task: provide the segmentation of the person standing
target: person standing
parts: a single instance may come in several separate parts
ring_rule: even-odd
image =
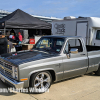
[[[19,38],[17,33],[15,39],[16,43],[19,43]]]
[[[15,36],[14,35],[10,35],[9,38],[10,41],[14,42],[15,38]]]
[[[19,41],[19,45],[22,41],[22,36],[20,32],[18,33],[19,37],[18,35]]]
[[[13,45],[11,41],[9,41],[9,35],[7,38],[8,42],[7,49],[7,53],[11,53],[11,49],[13,48]]]

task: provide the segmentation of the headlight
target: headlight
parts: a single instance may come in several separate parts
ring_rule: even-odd
[[[12,76],[13,78],[18,79],[18,68],[14,66],[12,66],[12,72],[13,70]]]

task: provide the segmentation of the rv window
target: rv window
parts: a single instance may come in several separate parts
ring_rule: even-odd
[[[97,30],[96,37],[97,40],[100,40],[100,30]]]

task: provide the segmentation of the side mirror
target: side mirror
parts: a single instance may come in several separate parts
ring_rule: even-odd
[[[67,53],[66,49],[65,52],[68,59],[70,59],[70,53]]]
[[[76,48],[71,48],[70,51],[70,53],[75,54],[79,53],[78,52],[78,49]]]

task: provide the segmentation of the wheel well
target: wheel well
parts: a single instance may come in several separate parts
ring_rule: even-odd
[[[49,71],[52,77],[52,81],[55,81],[56,79],[55,72],[52,70],[46,70]]]
[[[50,72],[50,73],[52,77],[52,79],[53,83],[56,79],[55,72],[52,70],[43,70],[46,71]],[[29,86],[31,86],[31,82],[32,78],[31,80],[32,76],[32,75],[36,74],[34,73],[32,74],[31,74],[29,82]],[[38,73],[37,71],[36,73]]]

